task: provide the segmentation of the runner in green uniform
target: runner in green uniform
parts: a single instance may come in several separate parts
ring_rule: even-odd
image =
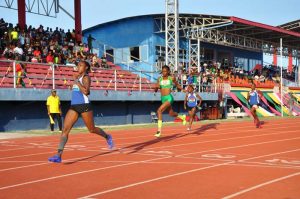
[[[158,108],[157,112],[158,120],[158,129],[156,134],[155,135],[156,137],[160,137],[161,135],[162,121],[162,113],[167,110],[168,111],[170,116],[174,117],[178,117],[182,119],[184,126],[186,123],[186,115],[179,115],[177,112],[173,111],[172,106],[171,106],[174,101],[174,99],[171,93],[173,85],[173,84],[180,90],[182,90],[181,86],[179,85],[177,81],[174,77],[170,75],[170,68],[166,65],[162,67],[162,76],[158,79],[157,84],[155,88],[155,92],[157,92],[160,88],[162,105]]]

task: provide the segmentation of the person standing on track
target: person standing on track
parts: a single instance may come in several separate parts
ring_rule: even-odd
[[[186,123],[186,116],[184,115],[180,115],[172,109],[172,105],[174,101],[174,99],[171,93],[173,87],[173,83],[177,88],[178,90],[182,90],[181,86],[179,85],[177,81],[174,77],[170,75],[170,68],[166,65],[162,67],[162,76],[158,79],[157,84],[155,88],[155,92],[157,92],[159,88],[160,89],[162,105],[158,108],[157,112],[158,120],[158,129],[156,134],[155,135],[156,137],[160,137],[161,135],[162,121],[162,116],[163,112],[167,110],[168,111],[170,116],[174,117],[178,117],[182,119],[184,126]]]
[[[62,131],[62,121],[61,117],[62,115],[60,99],[58,95],[56,94],[56,90],[54,89],[51,90],[51,95],[47,98],[47,102],[46,102],[48,114],[50,118],[50,127],[52,134],[54,131],[54,119],[56,119],[58,123],[59,129],[59,131]]]
[[[185,110],[188,109],[189,117],[189,125],[187,129],[189,132],[191,129],[192,123],[193,123],[196,112],[198,107],[201,105],[202,99],[199,95],[198,93],[194,92],[194,88],[193,85],[188,85],[187,91],[184,102],[184,108]],[[197,98],[200,101],[198,102],[197,103]]]
[[[109,149],[112,149],[114,146],[113,140],[111,135],[107,134],[104,130],[95,126],[93,116],[93,112],[92,107],[88,98],[90,91],[91,80],[88,74],[90,67],[89,63],[85,61],[80,61],[78,64],[78,70],[74,76],[74,81],[73,85],[71,102],[71,106],[67,113],[65,117],[63,131],[61,135],[60,140],[58,147],[58,153],[47,159],[51,162],[59,163],[62,161],[61,157],[65,146],[67,142],[70,131],[80,114],[84,122],[90,133],[93,133],[101,136],[105,138],[107,142]]]
[[[250,109],[252,116],[253,114],[254,121],[254,123],[258,129],[259,128],[261,127],[261,124],[258,117],[256,113],[256,109],[258,108],[260,101],[260,99],[262,95],[260,91],[256,89],[256,85],[253,83],[251,87],[251,89],[248,93],[247,98],[247,102],[248,100],[251,107],[251,111]]]

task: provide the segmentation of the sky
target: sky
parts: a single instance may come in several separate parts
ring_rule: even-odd
[[[179,13],[206,14],[230,16],[234,16],[270,25],[276,26],[294,20],[300,19],[299,9],[300,7],[300,0],[219,0],[179,0]],[[82,28],[84,29],[106,22],[122,18],[133,16],[149,14],[165,13],[165,0],[81,0],[82,8]],[[42,24],[46,27],[64,27],[64,29],[73,29],[74,25],[74,20],[60,10],[56,18],[46,17],[28,13],[26,14],[27,23],[36,26]],[[14,24],[18,22],[17,11],[0,7],[0,17],[6,21]],[[60,0],[60,5],[69,12],[73,14],[74,10],[74,0]],[[0,0],[0,6],[5,4],[5,0]],[[14,0],[15,8],[18,0]]]

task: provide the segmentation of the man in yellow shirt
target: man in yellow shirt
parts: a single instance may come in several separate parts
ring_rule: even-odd
[[[18,40],[18,36],[19,38],[18,33],[15,28],[14,28],[12,32],[11,31],[11,35],[12,41],[16,43]]]
[[[61,116],[62,114],[60,100],[59,96],[56,95],[56,90],[54,89],[51,90],[51,94],[47,99],[47,104],[46,102],[49,117],[50,119],[50,126],[52,133],[54,130],[54,120],[56,117],[57,123],[58,121],[59,130],[62,131],[62,121]]]

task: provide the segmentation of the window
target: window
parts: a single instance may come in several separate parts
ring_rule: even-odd
[[[234,57],[234,61],[235,67],[243,69],[247,71],[249,71],[248,64],[248,59],[246,58],[238,57]]]
[[[139,61],[140,60],[140,56],[139,47],[131,47],[130,50],[130,59],[134,61]]]
[[[262,64],[262,61],[261,60],[253,59],[249,59],[249,69],[252,70],[256,65],[257,64]]]

